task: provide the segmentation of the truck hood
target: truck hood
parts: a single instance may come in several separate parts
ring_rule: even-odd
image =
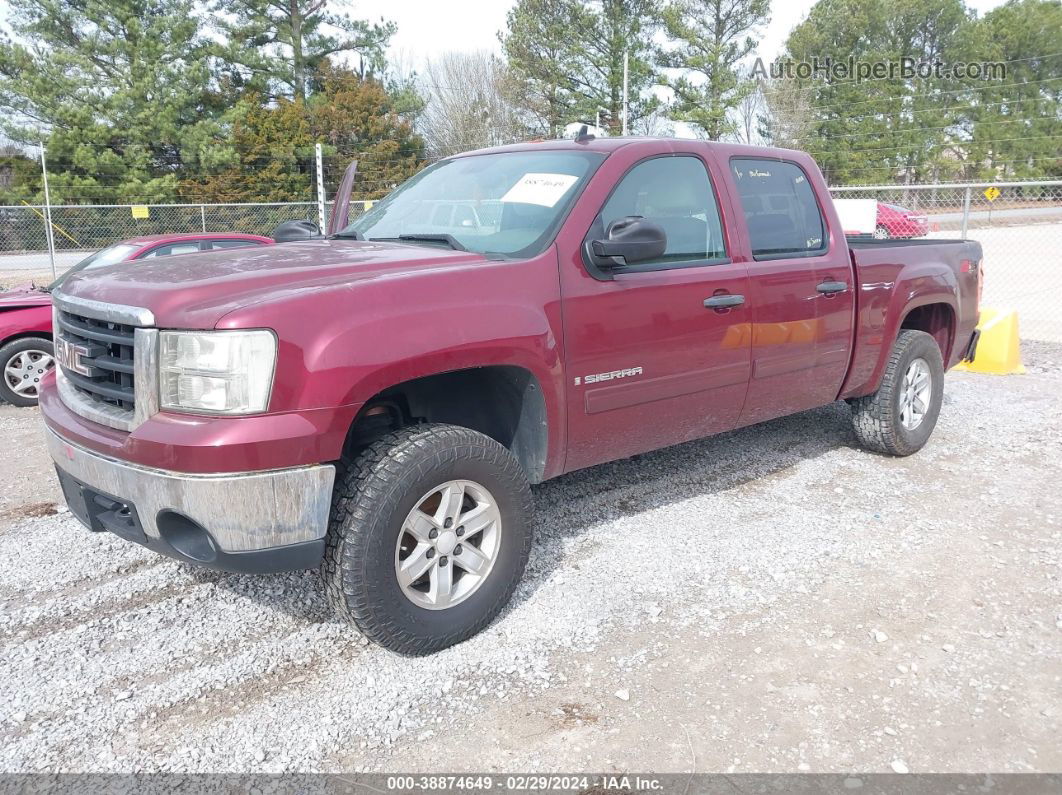
[[[46,306],[51,304],[51,297],[49,293],[29,287],[22,287],[0,292],[0,311],[4,311],[29,307]]]
[[[486,260],[481,254],[418,245],[321,239],[256,248],[246,248],[160,258],[156,260],[127,262],[76,274],[62,284],[61,295],[151,309],[160,328],[212,329],[225,314],[248,305],[282,298],[309,290],[316,290],[367,280],[401,278],[424,269],[455,267]]]

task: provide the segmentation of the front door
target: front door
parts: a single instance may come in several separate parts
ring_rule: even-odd
[[[632,165],[604,203],[586,238],[602,237],[611,221],[630,216],[642,216],[662,226],[668,238],[665,253],[659,259],[598,271],[583,252],[561,267],[569,429],[567,471],[708,435],[736,424],[750,375],[750,345],[746,308],[742,305],[748,286],[746,266],[730,262],[717,197],[704,162],[692,153],[650,158]]]

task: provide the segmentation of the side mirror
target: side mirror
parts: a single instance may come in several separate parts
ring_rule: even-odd
[[[660,225],[647,220],[640,216],[628,216],[616,220],[609,224],[605,239],[590,240],[590,252],[596,264],[606,268],[626,265],[658,258],[664,254],[667,244],[666,233]]]
[[[313,220],[293,220],[280,223],[273,231],[272,238],[279,243],[313,239],[322,237],[320,229]]]

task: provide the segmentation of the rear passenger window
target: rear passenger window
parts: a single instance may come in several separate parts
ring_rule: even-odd
[[[759,260],[813,256],[825,253],[827,249],[826,227],[812,188],[803,169],[793,163],[754,159],[731,159],[731,167],[746,218],[754,259]]]
[[[177,243],[161,246],[153,249],[140,257],[141,259],[191,253],[197,253],[201,251],[200,242],[190,242],[188,243]]]
[[[212,250],[228,249],[255,246],[260,245],[257,241],[242,239],[231,239],[227,240],[214,240],[209,243]]]
[[[601,232],[607,229],[611,222],[629,216],[641,216],[661,226],[667,235],[667,247],[662,258],[654,262],[640,263],[636,266],[688,262],[701,265],[706,260],[717,260],[727,257],[717,202],[704,165],[698,158],[690,156],[654,157],[635,166],[622,179],[604,206],[599,219]]]

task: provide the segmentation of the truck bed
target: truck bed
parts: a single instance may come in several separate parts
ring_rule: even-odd
[[[849,239],[848,243],[857,285],[856,325],[851,367],[840,397],[857,397],[874,391],[890,346],[904,320],[906,295],[895,286],[902,283],[918,287],[924,304],[946,304],[954,314],[954,339],[950,336],[951,318],[940,316],[937,337],[945,354],[945,367],[950,368],[961,360],[976,326],[982,249],[976,241],[953,239],[923,239],[904,240]]]

